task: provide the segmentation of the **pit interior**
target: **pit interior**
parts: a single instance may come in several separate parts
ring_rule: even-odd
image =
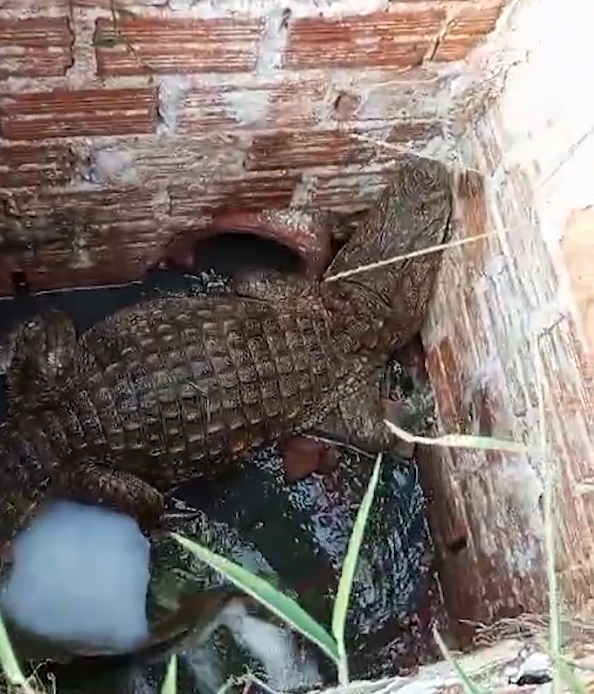
[[[409,3],[377,0],[361,11],[356,3],[287,1],[281,10],[273,2],[170,3],[165,7],[134,0],[115,6],[98,2],[9,2],[0,7],[0,20],[7,33],[0,52],[0,289],[7,298],[5,316],[31,292],[138,281],[159,264],[182,237],[200,241],[202,231],[223,213],[253,214],[263,210],[332,211],[333,229],[348,233],[350,219],[371,205],[403,155],[436,158],[450,166],[453,176],[455,237],[466,241],[446,251],[422,335],[425,366],[438,404],[436,434],[463,433],[529,442],[544,419],[547,455],[422,446],[416,451],[450,633],[456,644],[469,645],[480,630],[506,618],[545,612],[547,595],[543,546],[543,465],[552,463],[560,476],[558,575],[565,609],[573,616],[587,615],[591,606],[592,479],[594,475],[591,347],[594,340],[592,268],[594,249],[592,104],[584,83],[594,66],[584,47],[594,10],[581,1],[536,0]],[[308,240],[294,231],[273,241],[260,238],[252,230],[200,242],[202,268],[248,254],[285,272],[302,272],[308,261]],[[539,387],[544,391],[544,408],[539,411]]]

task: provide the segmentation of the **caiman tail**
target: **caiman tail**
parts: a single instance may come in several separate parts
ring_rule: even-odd
[[[412,156],[402,162],[378,200],[341,250],[325,273],[321,289],[329,300],[334,296],[348,302],[353,310],[348,317],[335,316],[336,321],[342,322],[339,328],[371,347],[381,332],[390,341],[390,348],[396,348],[406,342],[420,330],[441,260],[442,252],[437,251],[391,262],[384,262],[442,244],[448,240],[452,206],[451,177],[446,167],[434,160]],[[353,274],[341,275],[361,268],[367,268]]]

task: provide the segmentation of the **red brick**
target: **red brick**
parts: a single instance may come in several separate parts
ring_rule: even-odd
[[[135,243],[139,233],[148,243],[158,236],[159,228],[153,221],[154,211],[153,194],[149,191],[138,189],[124,189],[116,191],[67,191],[46,189],[40,193],[33,191],[16,191],[6,198],[4,205],[0,205],[0,226],[3,230],[4,253],[22,260],[32,254],[29,264],[32,268],[38,258],[42,271],[50,277],[52,258],[67,254],[76,257],[75,249],[83,249],[86,256],[94,247],[112,243],[114,248]],[[115,226],[119,234],[110,235],[110,229]],[[56,286],[66,277],[55,277]]]
[[[77,167],[77,158],[69,147],[61,145],[20,144],[10,146],[0,145],[0,188],[10,188],[61,185],[65,185],[75,176]]]
[[[85,263],[81,263],[73,249],[61,244],[42,248],[33,253],[24,253],[19,256],[3,254],[0,258],[0,294],[8,295],[12,293],[12,273],[19,271],[24,273],[31,291],[39,291],[64,288],[123,283],[142,278],[148,268],[155,265],[163,255],[162,245],[143,240],[135,244],[129,234],[130,228],[120,228],[115,224],[105,234],[105,243],[85,249]],[[124,233],[128,236],[126,242],[122,241]]]
[[[133,17],[125,16],[114,25],[112,20],[98,18],[94,38],[99,75],[103,77],[129,75],[144,73],[182,73],[251,71],[256,65],[258,44],[263,25],[259,20],[231,18],[216,18],[205,20]]]
[[[156,251],[168,242],[170,232],[154,221],[155,203],[152,191],[134,188],[111,191],[105,190],[79,191],[45,190],[41,194],[34,191],[14,192],[0,208],[0,227],[4,232],[2,240],[5,246],[0,254],[0,285],[5,288],[11,273],[17,270],[25,272],[31,288],[37,290],[91,284],[128,281],[140,277],[149,263],[160,256]]]
[[[462,235],[468,238],[480,236],[488,232],[488,221],[487,208],[484,189],[484,179],[478,172],[467,170],[458,177],[456,189],[456,200],[460,217]],[[462,247],[462,252],[467,261],[475,268],[482,269],[484,257],[488,244],[488,239],[481,239]]]
[[[292,26],[285,62],[287,67],[294,68],[363,67],[374,67],[408,68],[419,64],[439,31],[445,16],[443,9],[436,8],[402,12],[385,12],[337,18],[303,18],[295,20]]]
[[[316,174],[316,184],[310,200],[311,206],[315,208],[330,209],[347,205],[354,208],[362,208],[371,206],[376,200],[388,181],[389,173],[389,167],[383,170],[360,172],[351,172],[345,173],[339,170],[324,175]]]
[[[451,365],[449,339],[445,337],[436,348],[430,349],[427,353],[426,362],[427,370],[435,395],[437,407],[444,430],[448,433],[454,433],[459,431],[459,383],[457,371],[452,370]]]
[[[439,62],[458,60],[464,58],[485,36],[493,31],[503,5],[502,0],[494,0],[491,7],[469,5],[464,7],[449,24],[444,36],[440,41],[432,60]]]
[[[279,171],[258,175],[251,175],[242,179],[224,180],[210,180],[201,186],[174,185],[170,187],[171,201],[171,213],[173,217],[193,217],[197,214],[203,214],[207,211],[236,210],[246,211],[268,209],[284,209],[290,204],[298,178],[298,174]]]
[[[73,0],[27,0],[26,3],[22,0],[2,0],[0,7],[4,12],[12,12],[19,11],[24,14],[30,15],[37,14],[47,14],[51,13],[56,14],[68,14],[70,6]],[[79,0],[75,0],[77,5]]]
[[[177,126],[177,133],[189,133],[203,132],[205,128],[223,127],[236,129],[247,128],[261,129],[283,127],[303,127],[316,125],[329,108],[325,100],[329,87],[327,80],[318,77],[313,79],[304,77],[297,79],[288,79],[281,82],[263,81],[260,77],[252,83],[237,85],[228,84],[215,86],[208,84],[194,86],[181,98]]]
[[[0,135],[9,140],[37,140],[51,138],[101,135],[112,136],[127,134],[153,133],[156,128],[156,106],[154,90],[150,88],[129,89],[69,90],[62,89],[46,92],[39,92],[5,95],[0,99]]]
[[[456,346],[456,351],[459,356],[458,362],[464,365],[465,370],[469,369],[480,368],[480,362],[474,364],[473,345],[475,338],[475,332],[481,329],[481,325],[474,325],[470,320],[466,313],[466,308],[464,304],[464,294],[458,287],[454,287],[448,290],[448,309],[455,318],[451,323],[451,327],[449,331],[453,342]]]
[[[471,327],[472,335],[471,334],[475,365],[480,368],[489,354],[493,351],[494,333],[491,320],[491,315],[488,302],[480,291],[470,285],[466,285],[462,293],[459,308],[465,315]]]
[[[475,385],[470,395],[470,401],[472,405],[473,414],[475,418],[473,431],[484,436],[493,436],[505,439],[511,439],[514,435],[512,422],[511,405],[508,391],[503,373],[499,370],[490,374],[488,378]]]
[[[458,360],[455,353],[457,346],[452,344],[452,340],[446,336],[440,342],[438,347],[440,362],[441,362],[445,385],[449,394],[449,402],[446,409],[440,413],[446,433],[454,433],[460,430],[460,423],[464,418],[461,401],[462,389],[462,383],[460,375]]]
[[[49,18],[45,17],[14,20],[4,18],[0,23],[0,80],[9,76],[26,77],[47,77],[64,75],[73,62],[72,49],[74,41],[74,36],[67,18]]]
[[[117,222],[121,223],[134,221],[143,222],[149,227],[153,226],[154,195],[152,191],[142,188],[121,188],[116,190],[46,190],[40,193],[33,191],[17,192],[11,196],[11,215],[22,222],[25,228],[30,228],[47,226],[48,220],[58,216],[82,228]]]
[[[124,183],[153,184],[160,181],[165,182],[187,181],[189,176],[194,180],[214,176],[219,172],[228,168],[236,168],[242,161],[241,144],[232,138],[220,138],[213,132],[213,137],[193,138],[187,137],[163,138],[146,136],[134,139],[122,138],[103,146],[99,145],[92,148],[87,166],[87,174],[91,175],[96,182],[116,184],[120,182]]]
[[[255,137],[245,167],[254,170],[264,170],[377,162],[393,160],[395,155],[393,147],[381,147],[358,139],[352,135],[360,134],[373,139],[382,140],[376,132],[359,133],[342,130],[311,130],[306,132],[294,131],[280,131]],[[432,122],[421,121],[395,124],[389,137],[384,140],[389,144],[424,142],[439,132],[438,125]]]

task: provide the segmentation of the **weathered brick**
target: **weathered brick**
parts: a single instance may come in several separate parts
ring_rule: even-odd
[[[128,281],[141,277],[148,265],[158,259],[171,233],[153,220],[157,201],[150,190],[134,188],[117,190],[76,190],[14,191],[0,206],[0,275],[0,287],[6,287],[12,272],[23,271],[32,290],[38,290],[74,286]]]
[[[513,424],[513,417],[506,377],[498,359],[496,362],[492,362],[488,374],[474,385],[469,395],[474,421],[474,432],[484,436],[492,436],[504,439],[513,439],[515,435]]]
[[[438,62],[458,60],[463,58],[488,34],[493,30],[504,3],[500,0],[493,0],[491,6],[466,4],[448,25],[445,34],[440,41],[432,59]]]
[[[280,131],[255,136],[245,167],[252,170],[262,170],[309,167],[314,161],[316,166],[343,165],[359,163],[372,163],[393,160],[395,155],[393,145],[425,142],[438,132],[438,126],[432,122],[405,122],[394,125],[389,137],[383,139],[374,131],[363,133],[341,130]],[[383,147],[356,138],[358,134],[385,142],[391,146]]]
[[[72,287],[81,287],[102,284],[118,284],[142,278],[148,268],[155,265],[163,255],[162,244],[152,242],[147,238],[135,243],[129,227],[122,227],[115,224],[103,230],[103,243],[85,248],[82,254],[64,244],[60,243],[38,249],[35,253],[7,254],[0,255],[0,294],[8,295],[12,293],[12,277],[15,272],[24,272],[30,291],[38,291]]]
[[[251,71],[255,65],[259,38],[262,31],[262,22],[258,20],[234,18],[216,18],[205,20],[163,18],[127,17],[118,19],[117,25],[107,19],[97,19],[94,41],[99,75],[103,77],[129,75],[144,73],[182,73]]]
[[[415,70],[400,74],[395,79],[381,71],[379,75],[375,76],[373,71],[366,70],[361,72],[359,79],[354,83],[354,87],[360,89],[364,96],[363,100],[356,113],[356,120],[361,121],[383,121],[411,119],[435,119],[435,104],[442,96],[443,83]]]
[[[387,164],[386,168],[374,171],[358,172],[346,172],[337,170],[330,173],[316,174],[316,180],[314,189],[311,195],[310,204],[314,207],[333,209],[340,207],[363,208],[371,206],[387,183],[391,167]]]
[[[426,363],[428,372],[434,391],[438,410],[444,430],[448,433],[455,433],[459,431],[460,411],[459,399],[460,395],[458,373],[453,358],[451,345],[449,345],[449,338],[444,338],[437,347],[430,349],[427,353]]]
[[[213,85],[208,83],[194,85],[180,98],[176,132],[188,134],[203,132],[205,128],[261,129],[285,127],[305,127],[315,125],[332,110],[325,98],[329,90],[328,81],[322,78],[300,77],[302,78],[279,81],[264,80],[260,78],[238,84]]]
[[[118,0],[115,6],[113,0],[65,0],[72,3],[77,7],[94,9],[99,8],[116,11],[116,15],[124,17],[130,13],[136,13],[144,11],[148,9],[155,8],[163,9],[167,8],[169,0]]]
[[[462,392],[462,383],[456,351],[457,347],[447,335],[440,342],[438,346],[439,355],[445,380],[449,394],[449,405],[446,411],[440,412],[446,433],[453,433],[459,430],[461,421],[464,417],[461,400]]]
[[[285,209],[291,201],[295,186],[299,178],[296,173],[276,172],[268,172],[264,175],[254,174],[245,178],[226,180],[209,180],[198,186],[174,185],[170,187],[171,203],[171,213],[173,217],[190,217],[209,211]]]
[[[77,163],[77,158],[70,147],[62,145],[32,143],[6,146],[0,144],[0,188],[10,188],[44,186],[65,185],[76,175]]]
[[[292,68],[364,67],[378,66],[396,68],[408,68],[419,64],[439,31],[445,16],[444,10],[437,6],[430,9],[420,9],[416,11],[382,12],[337,18],[300,18],[293,23],[285,60],[286,66]]]
[[[466,315],[466,307],[464,301],[464,293],[458,288],[453,288],[449,291],[448,302],[449,306],[446,310],[452,315],[456,315],[456,319],[451,322],[451,334],[453,342],[456,346],[457,359],[460,369],[466,373],[470,370],[480,366],[480,362],[476,363],[474,359],[474,343],[475,339],[474,332],[480,329],[480,325],[472,323]]]
[[[589,349],[594,353],[594,206],[578,210],[574,210],[569,216],[566,223],[564,236],[561,242],[561,249],[569,277],[573,298],[577,307],[580,325]]]
[[[489,302],[485,300],[485,295],[475,287],[468,285],[462,291],[459,307],[460,311],[464,314],[466,323],[470,326],[474,359],[475,363],[479,368],[490,355],[493,350],[494,333],[491,321],[491,314],[489,308]]]
[[[68,18],[44,17],[13,20],[4,18],[0,23],[0,80],[9,76],[26,77],[47,77],[64,75],[73,62],[72,50],[74,38]]]
[[[67,229],[84,230],[88,227],[99,226],[116,222],[121,223],[136,221],[145,223],[147,227],[151,227],[154,209],[154,194],[150,189],[131,187],[109,190],[46,190],[41,193],[34,191],[16,192],[10,196],[10,216],[19,222],[25,230],[47,227],[50,220],[57,218],[63,220],[65,233]]]
[[[8,140],[39,140],[48,138],[105,135],[140,134],[154,132],[156,128],[156,107],[154,90],[150,88],[135,88],[137,89],[58,90],[42,92],[17,93],[0,97],[0,135]]]
[[[467,238],[480,236],[488,232],[488,219],[484,188],[484,178],[477,172],[467,170],[457,178],[456,197],[462,235]],[[462,251],[466,259],[476,268],[482,267],[483,260],[488,244],[488,239],[480,239],[463,247]]]
[[[75,0],[27,0],[26,3],[21,0],[2,0],[0,7],[4,12],[19,12],[26,16],[41,14],[68,14],[70,5],[72,3],[76,4]]]
[[[481,169],[485,175],[493,174],[501,164],[502,158],[502,147],[497,134],[499,132],[497,120],[491,113],[488,117],[482,117],[473,130],[472,136],[476,139],[479,144],[480,150],[479,154],[481,162]]]
[[[210,138],[172,137],[166,139],[146,136],[140,139],[125,138],[92,147],[85,165],[85,176],[97,183],[113,185],[135,183],[142,185],[163,182],[187,181],[189,176],[194,181],[212,177],[222,170],[229,168],[234,169],[241,165],[243,154],[240,143],[235,143],[232,138],[221,139],[215,134]]]

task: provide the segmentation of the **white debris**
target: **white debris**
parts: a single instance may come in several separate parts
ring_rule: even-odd
[[[212,637],[215,631],[222,626],[228,629],[237,645],[262,664],[268,686],[275,691],[290,691],[299,688],[310,689],[321,686],[322,678],[315,662],[309,653],[299,648],[294,634],[288,626],[276,625],[257,615],[249,614],[244,603],[240,598],[230,601],[205,628],[195,635],[192,645],[187,644],[186,656],[201,686],[207,690],[218,691],[225,683],[227,678],[216,650]]]
[[[526,648],[520,652],[516,662],[510,664],[506,669],[509,683],[518,685],[527,684],[544,684],[552,679],[552,665],[549,657],[546,653]]]
[[[149,544],[134,520],[122,514],[73,502],[59,501],[45,506],[34,520],[14,541],[14,565],[10,576],[0,595],[0,606],[15,623],[32,632],[59,642],[79,645],[89,648],[114,652],[133,650],[148,634],[146,600],[149,578]]]

